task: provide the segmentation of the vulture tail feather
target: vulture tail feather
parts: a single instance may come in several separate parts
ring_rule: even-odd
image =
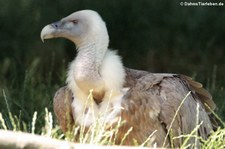
[[[191,78],[187,76],[184,76],[183,74],[184,79],[187,81],[190,86],[191,90],[195,93],[196,93],[200,100],[203,104],[207,112],[209,112],[213,110],[215,110],[216,106],[214,102],[210,93],[205,89],[203,87],[201,83],[195,81]],[[209,106],[206,106],[207,105]]]

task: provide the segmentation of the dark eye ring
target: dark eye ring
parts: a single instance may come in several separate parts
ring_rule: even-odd
[[[78,22],[78,20],[71,20],[72,23],[77,24]]]

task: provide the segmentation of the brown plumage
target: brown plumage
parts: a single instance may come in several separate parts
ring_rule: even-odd
[[[208,113],[216,107],[210,94],[203,88],[201,84],[184,75],[170,74],[159,74],[125,68],[116,52],[114,52],[108,49],[109,40],[106,26],[103,20],[96,12],[89,10],[82,10],[74,13],[64,18],[59,21],[46,26],[42,29],[41,36],[42,40],[51,38],[62,37],[71,40],[77,47],[77,56],[68,69],[67,86],[60,88],[56,93],[54,100],[54,111],[61,127],[64,133],[73,127],[75,120],[77,125],[84,125],[87,127],[94,123],[94,119],[100,116],[100,121],[104,120],[109,125],[114,125],[119,116],[125,123],[118,131],[116,143],[119,144],[124,136],[131,127],[133,128],[124,143],[126,145],[134,145],[134,140],[141,145],[152,134],[151,138],[147,143],[148,147],[155,144],[159,147],[180,147],[184,140],[182,137],[174,139],[172,138],[191,133],[196,127],[196,125],[201,124],[196,132],[197,135],[205,139],[210,135],[210,131],[215,127],[210,119]],[[89,91],[92,91],[94,102],[88,101]],[[189,143],[195,143],[200,144],[194,138],[190,138]]]
[[[73,100],[72,94],[70,90],[66,87],[62,87],[55,93],[54,102],[53,101],[54,112],[56,116],[59,121],[59,124],[64,133],[68,132],[66,131],[71,131],[74,124],[74,121],[72,115],[72,111],[71,104]]]
[[[206,103],[213,111],[215,109],[215,105],[210,94],[204,89],[200,83],[194,81],[189,77],[183,75],[169,74],[158,74],[135,70],[126,68],[126,81],[123,87],[129,87],[130,89],[127,94],[123,98],[122,105],[123,109],[120,114],[121,118],[127,122],[120,128],[118,136],[118,143],[120,142],[126,132],[133,126],[133,129],[125,141],[125,145],[133,145],[133,139],[137,139],[138,143],[142,143],[156,130],[158,131],[154,133],[153,138],[149,144],[150,146],[155,143],[159,146],[162,146],[170,125],[172,124],[171,129],[174,137],[184,134],[190,134],[196,126],[197,102],[199,105],[199,110],[198,123],[203,122],[197,132],[199,136],[203,137],[205,139],[210,135],[210,131],[212,131],[212,124],[207,113]],[[71,106],[67,106],[72,103],[72,92],[65,87],[61,87],[56,93],[54,100],[54,111],[64,132],[68,129],[68,120],[65,116],[66,110],[70,112],[68,115],[72,115],[71,110]],[[190,95],[186,98],[179,111],[173,123],[172,123],[176,111],[189,91],[191,91]],[[174,146],[178,147],[183,143],[184,138],[173,140]],[[165,145],[167,147],[171,146],[171,139],[168,135],[167,137]],[[194,137],[188,141],[192,144],[194,143]],[[70,118],[72,123],[74,122],[71,116]]]

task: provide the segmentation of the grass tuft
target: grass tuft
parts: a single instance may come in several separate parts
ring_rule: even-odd
[[[33,115],[32,122],[32,126],[31,133],[34,134],[35,134],[35,126],[37,118],[37,111],[35,111]]]

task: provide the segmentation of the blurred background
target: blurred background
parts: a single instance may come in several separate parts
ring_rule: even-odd
[[[224,119],[225,117],[225,78],[225,6],[204,7],[183,7],[175,0],[168,1],[162,0],[155,1],[145,0],[136,1],[124,0],[66,0],[62,1],[58,0],[0,0],[1,9],[0,10],[0,112],[6,115],[9,111],[17,115],[24,121],[30,122],[32,118],[34,111],[38,111],[38,117],[43,116],[45,106],[52,112],[52,101],[54,94],[57,89],[65,84],[66,73],[68,64],[73,60],[76,54],[75,46],[70,41],[63,39],[46,40],[43,44],[40,39],[40,31],[44,26],[81,9],[92,9],[100,13],[107,25],[110,38],[110,48],[118,50],[123,59],[124,65],[131,68],[146,70],[153,72],[170,72],[189,75],[199,81],[211,92],[218,107],[216,112]],[[39,123],[43,123],[40,119]]]

